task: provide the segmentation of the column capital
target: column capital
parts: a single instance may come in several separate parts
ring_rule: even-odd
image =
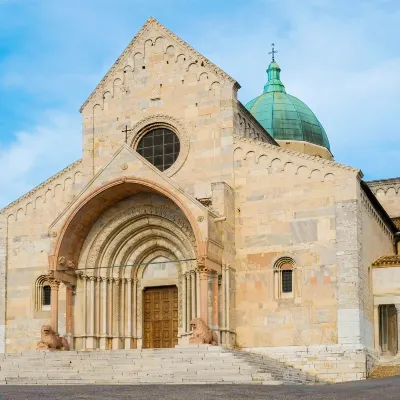
[[[60,284],[60,281],[57,280],[53,278],[54,279],[50,279],[49,281],[51,289],[52,290],[57,290],[58,292]]]
[[[397,314],[400,314],[400,303],[396,303],[398,304],[394,304],[394,305],[396,309]]]
[[[208,268],[204,267],[200,267],[196,269],[196,273],[197,271],[199,274],[200,280],[207,279],[208,279],[209,276],[211,272],[212,271]]]
[[[129,284],[130,283],[134,280],[131,278],[126,278],[126,280]]]

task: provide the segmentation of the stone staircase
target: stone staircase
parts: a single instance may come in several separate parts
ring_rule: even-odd
[[[317,383],[316,378],[296,369],[264,356],[260,356],[246,352],[205,345],[179,346],[171,349],[91,351],[48,352],[42,351],[7,354],[0,358],[0,384],[20,385],[117,384],[191,384],[195,383],[204,384],[218,383],[227,384],[262,384],[267,385]]]

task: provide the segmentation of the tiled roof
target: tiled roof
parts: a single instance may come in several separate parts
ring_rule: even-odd
[[[372,263],[372,266],[377,267],[398,266],[396,265],[400,266],[400,255],[388,255],[386,256],[382,256]]]

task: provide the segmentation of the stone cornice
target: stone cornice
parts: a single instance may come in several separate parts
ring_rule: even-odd
[[[372,266],[375,267],[385,268],[389,267],[398,266],[400,267],[400,255],[389,255],[385,256],[382,256],[372,263]]]
[[[386,189],[393,188],[398,192],[400,191],[400,178],[389,178],[391,179],[387,179],[368,181],[366,182],[367,184],[374,193],[375,194],[379,189],[383,189],[386,193]]]
[[[377,180],[366,181],[366,182],[369,186],[373,186],[390,185],[396,184],[400,185],[400,177],[396,177],[398,178],[393,178]]]
[[[118,65],[128,57],[136,44],[138,43],[151,27],[154,27],[167,37],[174,41],[191,54],[195,58],[199,60],[206,68],[218,75],[228,80],[238,89],[240,88],[239,83],[221,69],[198,52],[187,43],[176,35],[171,31],[152,17],[150,17],[134,37],[120,56],[115,62],[81,107],[80,110],[81,113],[83,109],[96,94],[98,91],[112,74],[117,70]]]
[[[328,160],[315,156],[310,155],[303,153],[298,152],[263,142],[239,136],[234,135],[234,143],[239,144],[240,142],[253,144],[265,149],[271,150],[278,153],[282,153],[315,162],[319,164],[353,172],[357,174],[358,179],[361,180],[363,176],[363,174],[361,170],[333,161]]]
[[[0,214],[4,214],[7,211],[11,210],[15,206],[21,202],[28,199],[33,195],[53,182],[62,176],[66,173],[69,172],[75,168],[80,164],[82,160],[81,159],[76,161],[69,165],[65,168],[49,178],[31,190],[8,205],[0,210]]]

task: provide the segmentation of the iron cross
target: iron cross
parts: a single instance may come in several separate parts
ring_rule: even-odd
[[[124,130],[121,131],[124,133],[125,133],[125,143],[127,143],[128,137],[128,132],[132,131],[132,129],[128,129],[127,125],[126,125]]]
[[[276,53],[278,53],[278,51],[274,49],[274,45],[275,46],[273,42],[272,45],[272,51],[267,54],[272,54],[272,62],[276,61],[275,60],[274,56],[275,56]]]

